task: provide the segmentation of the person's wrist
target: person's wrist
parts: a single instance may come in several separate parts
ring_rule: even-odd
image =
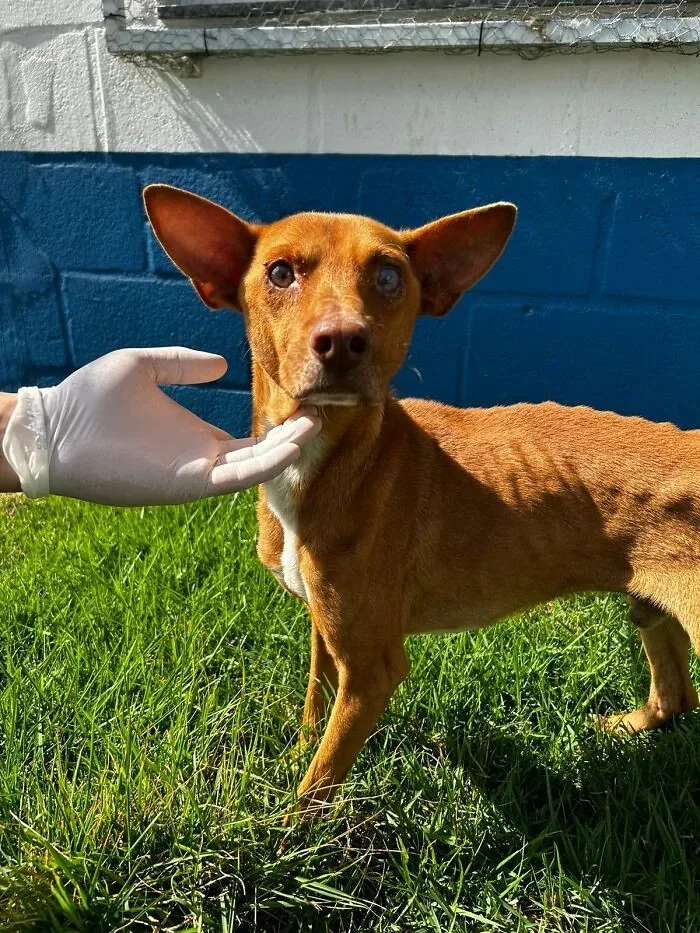
[[[17,474],[21,489],[30,499],[49,495],[49,479],[50,447],[47,432],[43,394],[52,391],[34,386],[19,388],[13,410],[5,428],[2,446],[5,460],[10,468]],[[14,481],[11,489],[15,490]]]
[[[0,393],[0,492],[21,492],[21,486],[19,476],[6,460],[2,448],[6,428],[17,404],[17,395],[12,393]]]

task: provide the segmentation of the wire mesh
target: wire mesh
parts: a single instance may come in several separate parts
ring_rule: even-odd
[[[656,0],[635,6],[613,0],[565,0],[555,3],[545,0],[103,0],[109,50],[138,59],[160,56],[175,62],[183,56],[301,54],[332,52],[384,52],[416,49],[479,54],[486,52],[513,53],[530,59],[551,52],[568,53],[636,48],[667,49],[686,54],[700,55],[700,3],[687,2],[667,3]]]

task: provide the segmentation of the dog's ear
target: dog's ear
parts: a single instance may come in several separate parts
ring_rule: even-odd
[[[437,316],[444,315],[467,289],[474,285],[491,267],[499,257],[514,227],[517,210],[511,203],[500,202],[443,218],[406,234],[405,246],[422,289],[421,313]]]
[[[168,256],[191,281],[198,294],[207,306],[213,309],[228,307],[238,308],[238,290],[241,279],[251,259],[259,229],[247,223],[217,204],[186,191],[168,185],[154,184],[144,188],[143,196],[146,212],[155,235]]]

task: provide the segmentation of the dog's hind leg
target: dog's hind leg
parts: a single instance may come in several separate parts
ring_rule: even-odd
[[[611,715],[603,718],[602,725],[605,730],[611,732],[638,732],[661,725],[673,717],[691,710],[698,706],[698,696],[690,678],[688,651],[690,643],[689,635],[674,616],[665,613],[646,600],[631,597],[630,619],[639,629],[651,672],[651,681],[649,697],[645,705],[639,709],[623,715]]]
[[[312,623],[311,638],[311,662],[299,744],[299,748],[317,740],[319,727],[326,714],[332,698],[338,687],[338,675],[336,665],[328,651],[316,624]]]

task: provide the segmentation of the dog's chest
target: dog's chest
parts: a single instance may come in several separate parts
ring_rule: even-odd
[[[283,546],[281,556],[281,582],[296,595],[308,602],[309,598],[308,590],[300,568],[298,534],[298,504],[300,495],[316,467],[322,454],[322,440],[317,436],[305,445],[298,461],[285,469],[278,477],[265,483],[264,487],[268,506],[280,523],[283,533]]]
[[[298,551],[296,496],[298,481],[295,467],[291,466],[276,478],[264,484],[268,506],[280,523],[283,533],[283,547],[281,555],[281,580],[288,589],[304,600],[308,602],[308,592],[301,572]]]

